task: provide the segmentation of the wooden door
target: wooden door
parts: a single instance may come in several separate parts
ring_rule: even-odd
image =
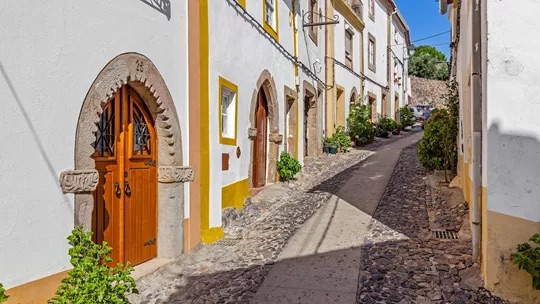
[[[345,127],[346,123],[345,112],[345,98],[344,91],[339,89],[337,89],[337,95],[336,116],[336,127],[341,127],[339,126]]]
[[[308,146],[309,142],[309,116],[309,112],[311,104],[311,97],[305,95],[304,100],[304,156],[308,156],[309,152]]]
[[[267,105],[266,97],[262,89],[258,92],[258,100],[255,115],[255,127],[257,130],[257,134],[254,141],[253,158],[253,170],[252,183],[254,188],[258,188],[264,186],[266,182],[267,139],[268,110]]]
[[[113,249],[112,256],[114,265],[118,262],[136,265],[153,258],[157,256],[157,170],[156,166],[157,154],[156,134],[151,116],[139,95],[130,86],[123,86],[105,106],[104,114],[99,123],[96,138],[94,158],[96,163],[96,167],[100,174],[100,183],[95,193],[95,206],[93,214],[94,220],[93,230],[95,235],[94,240],[99,243],[105,240]]]

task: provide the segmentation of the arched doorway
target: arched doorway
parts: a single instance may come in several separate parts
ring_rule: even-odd
[[[78,121],[75,142],[75,169],[63,171],[60,175],[60,185],[64,193],[74,193],[74,224],[81,227],[86,231],[97,231],[97,215],[101,211],[93,209],[97,204],[95,191],[101,191],[106,195],[116,195],[118,188],[121,196],[130,191],[131,197],[122,205],[114,206],[112,214],[104,213],[102,217],[103,236],[96,235],[96,238],[106,239],[104,225],[114,221],[112,229],[123,232],[119,240],[132,236],[144,248],[152,249],[152,255],[161,258],[174,258],[181,254],[183,249],[184,191],[184,183],[193,180],[193,169],[183,163],[182,135],[177,112],[173,99],[163,78],[151,60],[141,54],[125,53],[114,58],[104,67],[92,84],[83,102]],[[131,212],[118,209],[139,197],[134,191],[146,173],[152,185],[147,192],[143,191],[140,195],[155,197],[155,202],[150,202],[157,210],[154,224],[144,224],[157,227],[157,236],[154,241],[152,235],[128,230],[128,222],[122,231],[119,226],[124,224],[115,220],[121,217],[113,212]],[[96,133],[108,133],[101,122],[103,116],[119,129],[123,120],[124,129],[108,131],[109,142],[114,137],[115,146],[122,138],[124,150],[136,143],[135,134],[144,134],[139,139],[145,139],[145,124],[150,138],[150,155],[140,155],[138,162],[132,157],[135,152],[115,150],[119,159],[109,165],[101,164],[96,157]],[[121,256],[129,249],[114,245],[113,249],[116,259],[123,262],[131,256]],[[133,129],[135,118],[139,119],[140,130],[130,129],[130,120]],[[134,216],[137,227],[142,219],[136,212]],[[126,171],[113,166],[121,166],[132,171]],[[121,177],[127,175],[129,184],[125,185],[125,178]],[[142,145],[142,154],[149,154]],[[119,198],[109,197],[108,199],[117,202]],[[124,214],[124,221],[132,215]],[[105,144],[102,148],[97,149],[105,151]],[[111,172],[107,177],[105,172]]]
[[[260,188],[266,184],[267,143],[268,137],[267,133],[268,121],[268,103],[266,95],[262,89],[260,89],[257,98],[257,104],[255,110],[255,127],[257,131],[254,139],[253,160],[253,165],[252,184],[254,188]]]
[[[97,188],[94,192],[94,204],[92,229],[95,242],[101,243],[105,240],[113,249],[112,255],[113,264],[129,262],[133,266],[157,257],[157,175],[156,160],[158,151],[154,123],[148,109],[142,99],[136,91],[128,85],[123,85],[108,101],[104,106],[95,136],[93,159],[99,175],[99,180]]]

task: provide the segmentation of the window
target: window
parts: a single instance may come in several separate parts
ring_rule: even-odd
[[[352,69],[353,67],[353,34],[350,29],[346,29],[345,32],[345,62],[346,66]]]
[[[370,33],[368,36],[369,41],[368,44],[368,68],[374,72],[376,71],[376,48],[375,39]]]
[[[369,17],[374,20],[375,14],[375,0],[368,0],[369,12]]]
[[[317,15],[318,9],[318,1],[316,0],[309,0],[310,5],[309,6],[309,15],[311,19],[310,23],[314,23],[318,22],[318,13]],[[312,40],[316,45],[318,41],[318,26],[312,26],[310,27],[309,28],[309,35]]]
[[[394,41],[397,45],[398,41],[398,31],[396,27],[394,30]]]
[[[219,117],[220,123],[220,143],[223,144],[236,146],[237,120],[238,87],[232,83],[221,77],[219,79],[219,103],[220,113]]]
[[[263,14],[264,22],[263,26],[266,32],[267,32],[278,42],[278,13],[277,0],[263,0]]]

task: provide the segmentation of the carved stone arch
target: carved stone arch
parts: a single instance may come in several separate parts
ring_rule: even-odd
[[[282,143],[283,135],[279,133],[279,110],[277,89],[273,78],[269,71],[266,68],[261,74],[256,82],[256,86],[253,91],[252,96],[249,119],[250,121],[250,128],[248,131],[248,136],[253,137],[255,126],[255,119],[258,93],[262,89],[267,99],[268,113],[268,123],[270,132],[268,135],[269,146],[268,151],[268,160],[267,177],[266,179],[267,183],[272,183],[276,182],[276,165],[279,155],[279,145]],[[253,159],[253,154],[252,152],[250,157],[249,178],[250,188],[252,188]],[[251,151],[254,149],[254,144],[252,140]]]
[[[73,187],[66,189],[66,180],[70,180],[70,174],[76,174],[80,172],[95,172],[95,163],[92,157],[94,151],[93,144],[102,108],[118,89],[125,85],[129,85],[141,96],[148,108],[154,121],[157,134],[158,154],[157,160],[158,172],[158,257],[168,258],[177,256],[182,252],[183,238],[184,182],[193,180],[193,172],[191,168],[183,166],[182,149],[182,136],[178,117],[172,97],[163,78],[151,60],[141,54],[133,53],[125,53],[114,58],[103,68],[92,84],[84,100],[78,121],[75,144],[75,171],[63,171],[60,182],[65,192],[75,193],[75,225],[81,225],[85,231],[92,231],[92,213],[94,205],[93,193],[97,184],[97,179],[93,187]]]
[[[350,98],[350,104],[354,104],[357,103],[358,97],[359,96],[357,91],[356,87],[353,87],[352,91],[351,89]]]

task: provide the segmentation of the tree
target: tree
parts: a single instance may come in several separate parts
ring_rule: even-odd
[[[448,65],[446,63],[446,56],[442,52],[431,46],[420,46],[415,49],[415,54],[411,58],[409,64],[409,74],[415,76],[428,79],[447,80],[449,79]]]

